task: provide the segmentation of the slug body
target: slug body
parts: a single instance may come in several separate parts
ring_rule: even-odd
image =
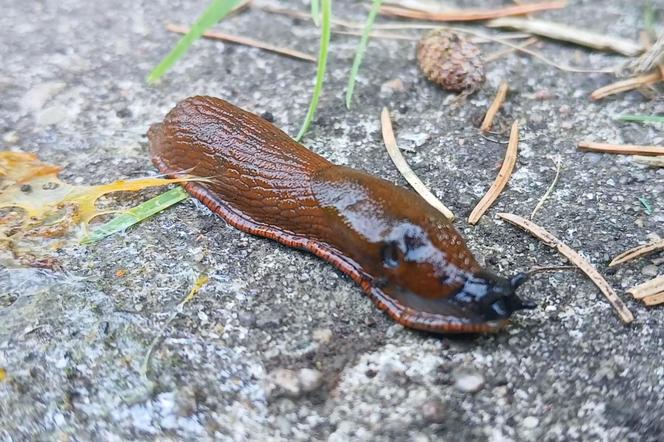
[[[230,224],[243,231],[276,240],[285,245],[306,250],[330,262],[357,282],[379,308],[404,326],[427,331],[447,333],[488,332],[501,328],[514,311],[533,306],[521,301],[513,292],[525,279],[522,274],[508,280],[483,271],[452,224],[415,193],[384,180],[351,168],[335,165],[296,142],[283,132],[260,117],[220,99],[209,97],[192,97],[181,102],[169,112],[163,123],[152,125],[148,134],[152,159],[159,170],[168,175],[186,174],[208,178],[210,182],[186,182],[184,188]]]

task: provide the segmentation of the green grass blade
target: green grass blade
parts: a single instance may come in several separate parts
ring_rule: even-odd
[[[320,27],[320,0],[311,0],[311,16],[314,23],[316,27]]]
[[[81,244],[89,244],[98,241],[118,232],[123,231],[135,224],[187,198],[189,195],[182,187],[178,186],[143,203],[122,213],[103,225],[99,227],[81,240]]]
[[[637,115],[625,114],[627,115],[622,115],[617,118],[619,120],[631,122],[638,122],[643,123],[645,122],[664,123],[664,116],[652,115]]]
[[[303,124],[298,134],[295,139],[299,141],[309,128],[314,117],[322,89],[326,68],[330,37],[331,11],[331,0],[322,0],[322,22],[316,81],[314,88],[312,97],[308,111]]]
[[[648,199],[643,197],[639,197],[638,199],[644,208],[646,215],[650,215],[653,213],[653,209],[651,204]]]
[[[350,75],[348,81],[346,93],[346,107],[350,109],[356,80],[367,46],[369,37],[376,17],[382,3],[382,0],[373,0],[371,9],[367,18],[360,41],[357,47]]]
[[[655,27],[656,17],[656,13],[651,1],[649,0],[645,2],[644,15],[644,30],[651,38],[655,39],[656,37]]]
[[[194,41],[198,40],[205,31],[226,16],[241,0],[213,0],[210,5],[191,28],[189,32],[182,37],[175,46],[150,73],[147,77],[148,83],[153,83],[163,75],[177,60],[183,56]]]

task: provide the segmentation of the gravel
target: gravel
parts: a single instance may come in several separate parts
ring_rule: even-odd
[[[563,161],[559,183],[534,219],[591,261],[626,302],[637,318],[630,327],[623,326],[602,295],[579,271],[538,273],[521,293],[538,303],[538,309],[517,314],[504,332],[482,336],[437,336],[405,330],[377,310],[353,282],[319,259],[233,229],[191,199],[124,232],[91,246],[68,245],[50,252],[62,270],[56,272],[8,265],[0,271],[0,367],[7,375],[0,383],[0,440],[320,440],[425,441],[430,440],[659,441],[664,433],[663,308],[647,308],[622,292],[664,271],[661,253],[609,270],[608,261],[619,253],[664,233],[664,169],[650,169],[621,156],[578,152],[575,144],[584,138],[604,142],[661,143],[661,125],[620,122],[614,118],[625,113],[664,114],[662,96],[649,100],[636,91],[591,103],[589,92],[614,80],[611,75],[565,73],[523,54],[508,54],[486,66],[486,84],[454,108],[454,97],[424,79],[416,67],[414,41],[372,39],[359,76],[352,110],[344,108],[344,90],[357,38],[334,34],[324,92],[313,127],[302,142],[333,162],[359,168],[406,186],[384,151],[378,113],[389,106],[397,135],[410,149],[403,153],[425,183],[459,216],[456,225],[480,260],[505,276],[537,266],[566,264],[556,252],[495,217],[501,210],[528,216],[555,177],[554,157]],[[8,2],[0,16],[0,137],[2,148],[34,152],[47,162],[63,166],[63,180],[90,184],[157,174],[148,159],[145,132],[179,100],[198,93],[219,96],[269,119],[292,135],[297,132],[308,107],[315,65],[216,41],[200,41],[156,86],[146,85],[145,76],[178,39],[164,29],[165,22],[192,23],[208,1],[61,1],[53,2]],[[510,93],[489,137],[501,141],[515,118],[522,128],[519,161],[507,188],[475,228],[464,220],[495,177],[506,146],[479,136],[478,126],[502,79],[510,82]],[[646,2],[571,0],[567,8],[537,16],[638,41]],[[253,9],[221,23],[219,29],[316,54],[319,31],[306,22]],[[531,48],[551,59],[577,66],[610,67],[624,63],[621,57],[544,40]],[[201,272],[211,279],[161,333],[161,329]],[[367,10],[356,2],[342,0],[333,4],[338,16],[362,22]],[[127,207],[155,194],[149,192],[115,199]],[[161,335],[145,374],[142,365],[151,342]],[[463,2],[464,7],[496,7],[510,2]],[[307,3],[285,2],[274,5],[308,10]],[[480,44],[486,55],[504,49],[494,44]],[[648,215],[638,198],[648,200],[653,212]]]

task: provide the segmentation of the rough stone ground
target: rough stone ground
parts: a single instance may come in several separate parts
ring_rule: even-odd
[[[28,268],[8,268],[0,271],[0,365],[8,374],[0,384],[0,440],[161,440],[190,439],[253,440],[664,440],[664,375],[664,308],[648,309],[622,295],[637,318],[631,327],[623,326],[596,287],[578,272],[542,274],[522,291],[540,304],[537,310],[517,315],[509,328],[493,336],[461,337],[426,335],[401,328],[375,309],[354,283],[319,259],[234,230],[191,199],[125,233],[89,247],[67,247],[56,254],[64,272],[50,273]],[[567,74],[522,55],[508,55],[489,65],[486,85],[458,109],[449,109],[449,96],[423,79],[416,70],[413,42],[387,40],[373,41],[361,73],[353,110],[346,111],[341,101],[356,38],[334,35],[325,90],[314,127],[303,142],[334,162],[361,168],[405,186],[383,149],[377,118],[382,105],[391,107],[400,143],[414,151],[405,155],[425,182],[460,216],[456,224],[482,261],[501,274],[564,262],[556,253],[520,231],[497,220],[496,212],[508,211],[527,216],[553,179],[552,155],[564,161],[560,182],[535,219],[592,261],[619,291],[664,271],[660,253],[609,272],[606,264],[613,255],[664,232],[664,170],[647,169],[625,157],[580,153],[574,143],[586,137],[600,141],[663,144],[661,126],[617,122],[612,118],[623,113],[663,113],[664,103],[633,92],[592,104],[589,92],[612,80],[608,74]],[[182,98],[196,94],[216,95],[258,113],[271,112],[277,124],[291,134],[298,130],[309,101],[314,65],[234,45],[202,41],[156,86],[146,86],[145,75],[177,40],[162,27],[167,22],[191,23],[208,1],[132,1],[94,2],[79,0],[24,2],[4,0],[0,20],[0,126],[4,147],[38,153],[46,161],[64,166],[65,180],[90,184],[154,174],[146,149],[145,130]],[[493,179],[505,147],[479,137],[477,126],[501,79],[508,79],[513,90],[497,124],[501,130],[519,118],[523,137],[517,170],[505,192],[476,228],[463,221]],[[540,16],[636,40],[641,27],[644,2],[571,1],[566,9]],[[316,53],[318,32],[308,23],[252,10],[222,23],[220,28]],[[623,58],[546,41],[535,49],[560,62],[600,68],[623,63]],[[151,394],[140,375],[144,354],[198,274],[206,272],[211,280],[164,331],[164,340],[155,350],[148,375],[155,385]],[[340,16],[362,21],[366,10],[356,2],[340,1],[333,6]],[[130,206],[155,193],[119,196],[119,204]],[[405,92],[381,91],[382,83],[402,79]],[[654,211],[647,216],[639,198],[648,199]],[[306,10],[301,1],[281,5]],[[487,53],[503,49],[494,45],[482,46]],[[502,4],[498,0],[466,4]]]

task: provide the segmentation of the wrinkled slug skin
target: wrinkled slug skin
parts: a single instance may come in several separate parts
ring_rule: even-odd
[[[187,191],[233,226],[248,233],[273,239],[288,246],[306,250],[330,262],[357,282],[379,308],[406,327],[442,333],[495,331],[504,325],[513,311],[525,307],[514,293],[517,283],[483,271],[452,224],[415,193],[384,180],[354,169],[335,165],[301,145],[270,123],[221,99],[197,96],[186,99],[169,112],[162,123],[153,125],[148,132],[152,160],[161,172],[171,176],[186,174],[208,178],[208,182],[191,182],[184,184]]]

